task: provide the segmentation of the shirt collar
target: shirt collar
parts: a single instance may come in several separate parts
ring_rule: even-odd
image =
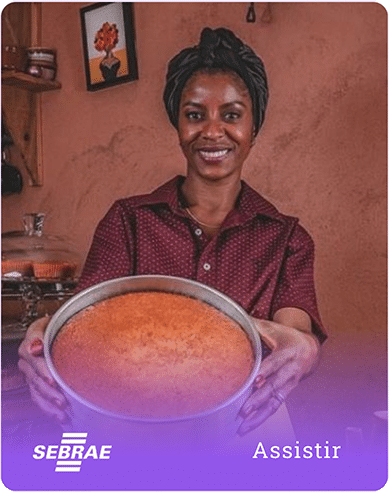
[[[260,195],[246,183],[242,180],[242,187],[237,202],[236,206],[228,221],[228,226],[238,225],[249,220],[258,215],[264,216],[284,223],[287,217],[279,212],[273,205]],[[172,211],[181,215],[183,214],[182,201],[184,197],[180,197],[180,188],[185,179],[183,176],[176,176],[149,194],[138,197],[136,206],[139,207],[145,206],[167,204]]]
[[[242,181],[242,187],[238,198],[236,210],[244,221],[251,219],[258,215],[267,217],[278,221],[285,222],[286,216],[280,213],[275,207],[252,188],[244,181]]]
[[[179,212],[182,208],[180,204],[179,191],[182,184],[185,178],[182,176],[177,176],[170,180],[149,194],[137,197],[136,207],[140,207],[147,206],[167,204],[171,210],[175,212]]]

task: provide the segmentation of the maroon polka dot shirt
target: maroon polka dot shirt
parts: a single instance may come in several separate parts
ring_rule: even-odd
[[[294,307],[306,311],[312,319],[314,332],[322,342],[326,337],[318,312],[313,279],[314,245],[309,235],[298,223],[298,219],[281,214],[267,201],[244,182],[234,210],[229,213],[216,236],[209,238],[195,221],[188,217],[184,210],[186,205],[180,190],[184,178],[179,175],[150,194],[119,200],[114,204],[97,227],[78,287],[81,290],[100,282],[114,278],[132,275],[158,274],[192,279],[210,286],[224,293],[240,305],[252,316],[262,319],[272,319],[277,310],[286,307]]]

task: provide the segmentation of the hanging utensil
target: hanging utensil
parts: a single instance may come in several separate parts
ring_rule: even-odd
[[[254,23],[256,20],[256,15],[254,6],[254,2],[250,2],[250,4],[246,17],[246,21],[249,23]]]
[[[2,155],[1,180],[1,192],[2,196],[6,196],[12,194],[21,192],[23,187],[23,179],[21,174],[19,170],[14,166],[6,161],[5,153],[3,150]]]

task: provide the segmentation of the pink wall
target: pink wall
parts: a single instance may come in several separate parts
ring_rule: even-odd
[[[291,410],[296,416],[296,426],[304,429],[301,419],[317,425],[311,414],[317,413],[322,422],[329,408],[335,409],[333,420],[341,427],[367,425],[366,415],[385,406],[386,325],[386,11],[378,3],[271,3],[271,22],[264,22],[259,19],[265,4],[256,4],[258,21],[254,24],[244,22],[248,3],[135,3],[137,46],[140,80],[96,93],[86,92],[81,44],[79,9],[84,3],[43,3],[43,44],[58,49],[58,79],[62,84],[62,91],[43,94],[44,185],[40,188],[25,187],[21,195],[3,198],[3,230],[19,228],[23,212],[41,211],[47,214],[47,230],[72,237],[84,255],[97,222],[116,198],[148,191],[177,173],[185,173],[185,163],[178,147],[175,131],[169,125],[161,100],[166,62],[180,49],[197,42],[200,29],[206,25],[230,27],[262,56],[268,71],[271,95],[266,123],[246,164],[244,178],[286,213],[297,216],[314,237],[317,249],[316,273],[318,294],[323,319],[331,334],[324,351],[323,361],[316,375],[302,384],[290,400]],[[348,401],[344,403],[345,387]]]

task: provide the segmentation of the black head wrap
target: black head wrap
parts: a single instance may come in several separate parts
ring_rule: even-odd
[[[164,93],[164,102],[170,120],[174,127],[178,128],[178,120],[179,106],[182,92],[186,83],[193,74],[200,70],[209,70],[232,71],[238,74],[247,86],[252,102],[255,136],[263,124],[268,95],[268,91],[266,73],[262,60],[256,55],[252,49],[235,36],[233,32],[225,28],[220,28],[213,30],[209,28],[204,28],[201,34],[199,45],[182,50],[169,62]]]

